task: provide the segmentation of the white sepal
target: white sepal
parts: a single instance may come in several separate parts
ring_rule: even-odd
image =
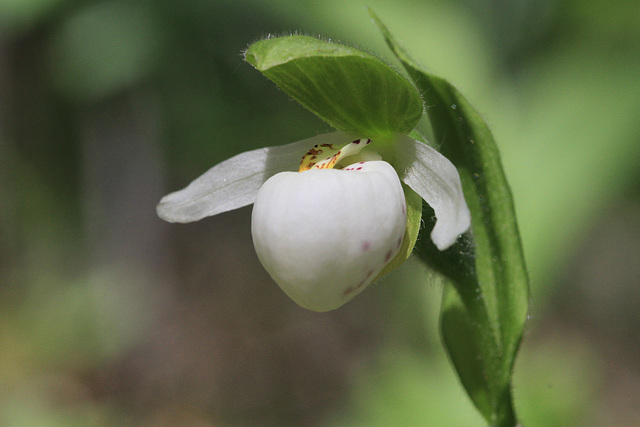
[[[395,143],[396,157],[395,165],[400,174],[401,179],[418,194],[433,208],[437,221],[431,233],[431,239],[439,250],[445,250],[455,243],[458,237],[470,228],[470,213],[465,200],[458,171],[451,162],[432,147],[403,135],[397,135]]]
[[[260,190],[254,205],[252,217],[252,233],[255,249],[263,266],[285,293],[301,306],[316,311],[329,311],[341,306],[363,290],[393,257],[401,246],[406,224],[406,206],[401,183],[393,167],[382,160],[353,164],[341,170],[329,169],[313,169],[302,172],[282,172],[269,179]]]
[[[343,144],[355,138],[350,134],[342,131],[324,134],[286,145],[263,148],[242,153],[214,166],[183,189],[163,197],[157,207],[159,217],[169,222],[187,223],[248,205],[254,202],[259,189],[266,180],[277,173],[289,170],[297,170],[303,155],[316,144]]]

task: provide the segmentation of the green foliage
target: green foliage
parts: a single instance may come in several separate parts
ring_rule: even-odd
[[[289,36],[278,38],[271,38],[254,43],[245,53],[245,59],[287,93],[312,112],[339,130],[355,132],[369,137],[410,132],[416,126],[422,115],[422,101],[418,93],[411,83],[379,59],[360,50],[307,36]]]
[[[445,142],[440,150],[458,167],[466,199],[472,214],[472,231],[466,239],[443,253],[439,252],[426,236],[420,240],[422,258],[448,277],[456,289],[447,288],[443,297],[441,323],[443,340],[463,384],[474,403],[490,424],[504,426],[516,424],[510,390],[513,365],[522,334],[528,306],[528,279],[520,242],[511,195],[502,168],[496,145],[488,128],[476,111],[456,89],[446,81],[423,71],[397,44],[385,26],[374,16],[388,44],[427,99],[429,117],[434,139]]]

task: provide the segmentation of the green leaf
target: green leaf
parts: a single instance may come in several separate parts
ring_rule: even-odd
[[[393,133],[408,133],[413,130],[422,116],[423,106],[419,93],[408,80],[378,58],[355,48],[307,36],[296,35],[262,40],[250,45],[245,54],[245,59],[288,94],[312,112],[339,130],[354,132],[369,137],[389,135]]]
[[[372,13],[389,46],[425,97],[433,138],[437,141],[444,141],[440,151],[455,164],[461,176],[464,194],[472,215],[472,229],[452,247],[443,252],[438,251],[427,236],[418,239],[417,253],[425,261],[446,276],[455,288],[444,291],[441,318],[441,330],[444,343],[461,380],[471,399],[490,425],[501,426],[512,426],[517,424],[511,396],[511,381],[514,362],[522,335],[528,307],[528,279],[511,194],[501,164],[497,147],[485,122],[463,96],[447,81],[424,71],[400,48],[382,22]],[[424,220],[434,217],[429,207],[425,205],[423,215]]]
[[[420,229],[422,214],[422,198],[409,187],[402,182],[402,186],[404,190],[407,209],[407,227],[406,227],[402,245],[395,257],[389,262],[379,274],[378,277],[384,276],[397,268],[405,262],[411,254],[416,244]]]

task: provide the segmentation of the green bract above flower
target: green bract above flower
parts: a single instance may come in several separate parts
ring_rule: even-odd
[[[410,133],[415,127],[423,114],[423,105],[420,95],[410,82],[378,58],[358,49],[317,39],[313,37],[296,35],[287,37],[271,38],[257,42],[250,46],[245,53],[246,60],[298,102],[337,129],[370,136],[387,135],[394,133]]]
[[[409,256],[417,238],[423,199],[433,208],[437,219],[430,236],[438,249],[446,250],[470,227],[470,214],[464,199],[459,176],[453,164],[430,146],[409,137],[423,110],[419,95],[406,79],[374,57],[356,49],[301,36],[259,41],[246,51],[247,59],[291,96],[339,130],[282,146],[262,148],[240,154],[213,167],[182,190],[165,196],[157,207],[158,216],[170,222],[190,222],[255,203],[252,218],[252,235],[257,254],[264,267],[287,295],[303,307],[316,311],[328,311],[339,307],[359,293],[377,278],[401,264]]]

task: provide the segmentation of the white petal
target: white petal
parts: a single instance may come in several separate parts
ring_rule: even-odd
[[[459,175],[456,168],[451,162],[432,147],[403,135],[398,135],[396,139],[396,166],[402,180],[425,200],[434,210],[437,220],[431,234],[431,239],[439,250],[444,250],[451,246],[461,234],[467,231],[470,226],[470,213],[464,198]]]
[[[213,167],[183,189],[163,197],[157,207],[157,213],[163,219],[170,222],[191,222],[248,205],[254,202],[259,189],[266,180],[277,173],[289,170],[297,170],[303,155],[316,144],[334,144],[345,143],[354,138],[351,134],[341,132],[334,132],[310,138],[283,146],[267,147],[239,154]]]
[[[299,173],[285,172],[275,175],[262,186],[255,201],[252,217],[252,232],[255,249],[264,267],[287,295],[301,306],[316,311],[327,311],[337,308],[358,294],[372,281],[397,252],[401,245],[406,224],[406,210],[403,190],[395,170],[385,161],[356,163],[341,170],[329,169],[313,169]]]

